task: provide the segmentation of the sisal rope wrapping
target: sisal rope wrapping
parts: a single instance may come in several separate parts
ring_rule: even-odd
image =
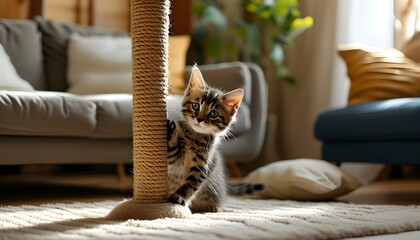
[[[130,219],[147,220],[152,220],[160,218],[186,218],[192,215],[188,207],[167,202],[167,162],[166,157],[167,153],[166,124],[166,98],[168,86],[168,44],[169,22],[169,0],[131,0],[131,9],[132,59],[133,81],[133,138],[134,194],[133,199],[122,202],[113,208],[106,218],[112,220],[126,220]]]
[[[133,150],[134,185],[134,192],[133,201],[140,203],[162,203],[167,202],[167,163],[166,116],[166,102],[168,75],[168,53],[169,14],[170,8],[169,0],[131,0],[131,7],[132,63],[133,77]]]

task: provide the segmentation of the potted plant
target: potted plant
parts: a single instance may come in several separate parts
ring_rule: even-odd
[[[193,57],[198,61],[209,63],[214,62],[222,62],[239,60],[253,62],[258,64],[263,68],[265,73],[274,73],[275,76],[284,80],[292,84],[296,83],[296,79],[292,76],[284,64],[284,49],[299,35],[314,24],[311,16],[302,17],[298,7],[298,0],[241,0],[238,5],[239,14],[236,13],[237,17],[231,22],[227,17],[230,13],[225,11],[224,6],[228,1],[202,0],[196,0],[193,9],[193,14],[196,19],[194,28],[192,35],[192,45],[198,53]],[[229,3],[239,3],[234,1]]]

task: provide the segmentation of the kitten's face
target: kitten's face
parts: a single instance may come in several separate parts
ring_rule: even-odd
[[[243,89],[237,89],[227,93],[223,93],[222,91],[207,86],[203,78],[201,73],[197,67],[193,67],[191,77],[184,96],[182,110],[184,118],[191,128],[198,133],[216,135],[228,129],[229,125],[235,120],[235,115],[243,97]]]

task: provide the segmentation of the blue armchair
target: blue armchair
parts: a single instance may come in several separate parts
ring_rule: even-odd
[[[385,100],[356,104],[341,108],[325,110],[319,114],[315,124],[315,134],[316,138],[322,141],[322,159],[336,163],[349,162],[383,163],[394,164],[420,164],[420,98],[396,98],[398,99]]]

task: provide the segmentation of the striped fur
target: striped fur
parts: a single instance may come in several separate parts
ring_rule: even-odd
[[[194,66],[193,71],[182,102],[182,111],[183,119],[177,122],[172,120],[167,120],[168,162],[168,183],[169,201],[178,204],[189,206],[193,212],[215,212],[225,200],[228,190],[225,180],[225,172],[224,163],[222,157],[217,150],[221,141],[228,133],[230,125],[235,121],[235,117],[243,96],[243,90],[239,89],[226,93],[217,89],[207,86],[198,68]]]

